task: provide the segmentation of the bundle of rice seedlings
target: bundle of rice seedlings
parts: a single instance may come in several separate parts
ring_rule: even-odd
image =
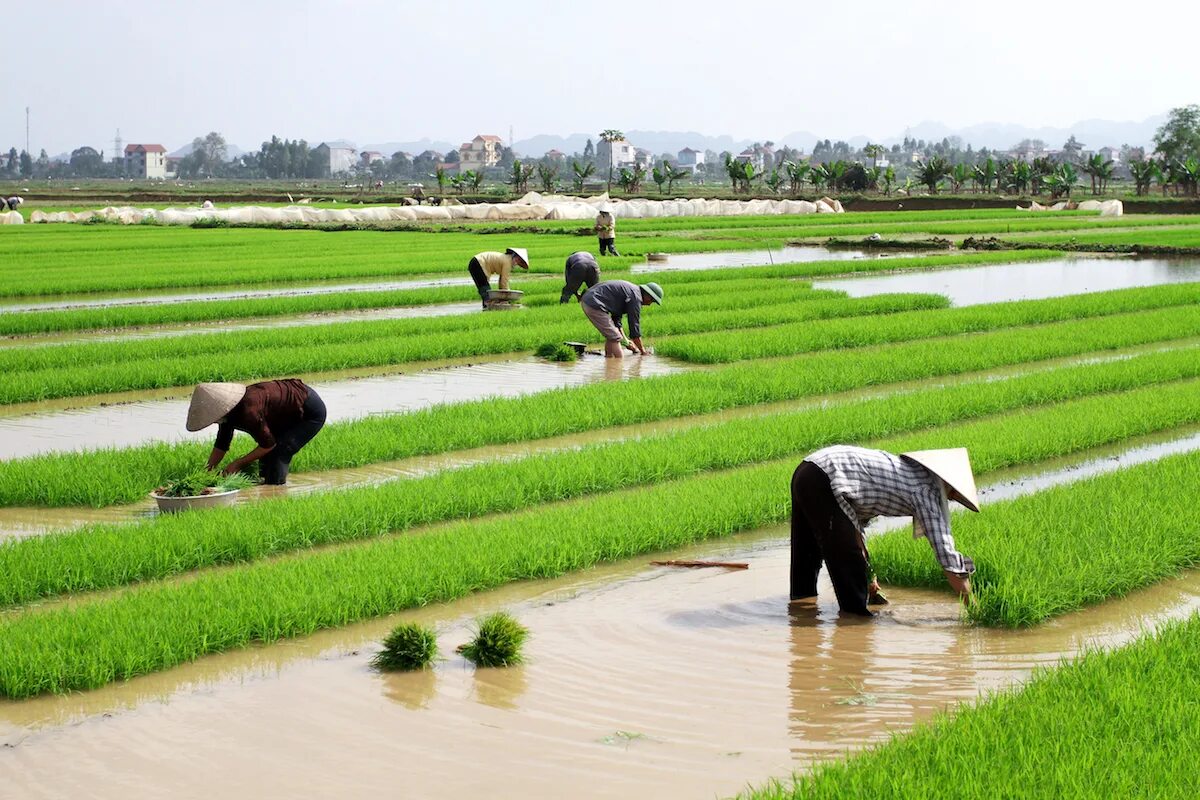
[[[470,642],[460,647],[458,651],[478,667],[489,667],[508,666],[522,663],[523,659],[521,652],[525,641],[529,634],[529,630],[507,612],[497,612],[477,620],[477,633]]]
[[[372,658],[371,665],[377,669],[385,671],[410,671],[428,668],[438,656],[438,649],[435,632],[432,628],[415,623],[403,623],[395,628],[383,641],[384,649]]]
[[[535,354],[539,357],[551,361],[568,362],[577,360],[578,355],[574,348],[564,344],[548,342],[536,347]]]

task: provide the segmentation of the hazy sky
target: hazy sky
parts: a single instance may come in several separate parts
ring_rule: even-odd
[[[54,155],[85,144],[110,152],[117,127],[125,141],[163,143],[170,151],[213,129],[243,148],[253,148],[272,135],[316,141],[346,137],[360,144],[432,138],[457,143],[485,131],[519,139],[540,133],[596,132],[604,128],[687,131],[774,140],[801,129],[832,138],[892,136],[926,119],[957,127],[996,120],[1033,126],[1066,126],[1084,119],[1139,120],[1200,99],[1196,49],[1181,43],[1170,31],[1197,31],[1200,3],[1150,1],[1089,3],[901,0],[814,3],[801,0],[730,2],[642,0],[462,0],[458,2],[263,0],[127,3],[86,0],[4,3],[3,75],[0,79],[0,148],[25,147],[25,106],[31,107],[31,147]]]

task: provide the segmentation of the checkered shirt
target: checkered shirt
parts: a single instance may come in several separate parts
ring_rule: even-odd
[[[840,507],[861,532],[866,523],[877,516],[913,517],[914,538],[924,537],[930,542],[938,562],[946,571],[962,575],[972,574],[976,569],[971,559],[957,552],[950,528],[948,502],[943,482],[922,465],[884,451],[848,446],[832,446],[814,452],[805,459],[822,470],[829,479],[833,493]]]

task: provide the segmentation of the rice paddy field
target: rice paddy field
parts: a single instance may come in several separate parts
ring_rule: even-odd
[[[544,344],[603,343],[575,303],[559,304],[564,259],[597,243],[577,222],[553,221],[347,230],[46,224],[0,227],[0,797],[395,795],[419,797],[1187,797],[1200,772],[1196,757],[1200,568],[1200,217],[971,210],[774,217],[623,219],[616,256],[601,260],[602,278],[660,283],[666,302],[642,313],[650,355],[548,362],[533,355]],[[882,520],[867,529],[872,563],[891,602],[871,618],[841,616],[824,573],[816,602],[788,604],[790,473],[809,452],[837,442],[889,449],[969,448],[983,512],[951,514],[957,545],[977,563],[972,602],[960,604],[908,520]],[[215,431],[185,432],[187,400],[195,383],[301,377],[326,399],[330,423],[293,461],[289,485],[246,488],[231,507],[158,514],[148,492],[205,464]],[[482,312],[465,264],[477,251],[528,248],[531,270],[513,275],[523,308]],[[662,562],[741,563],[745,568],[679,568]],[[239,433],[232,454],[254,447]]]

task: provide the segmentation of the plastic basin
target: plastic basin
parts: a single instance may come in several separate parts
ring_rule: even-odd
[[[178,497],[163,497],[151,491],[150,495],[156,502],[161,513],[174,513],[189,509],[200,509],[217,507],[230,506],[235,503],[240,490],[234,489],[206,495]]]

